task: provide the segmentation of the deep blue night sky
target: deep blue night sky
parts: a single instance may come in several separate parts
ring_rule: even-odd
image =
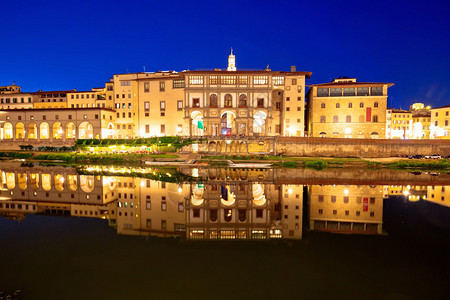
[[[313,75],[307,84],[328,82],[339,76],[357,77],[359,81],[392,82],[396,85],[390,88],[388,106],[407,108],[413,101],[418,100],[434,107],[450,104],[450,4],[446,1],[383,0],[375,1],[305,1],[301,0],[255,1],[135,1],[2,1],[0,63],[0,86],[15,82],[25,91],[68,89],[86,90],[103,85],[113,74],[130,72],[151,71],[225,67],[231,46],[235,51],[238,68],[264,69],[269,63],[271,70],[289,70],[289,66],[296,65],[298,71],[312,71]]]

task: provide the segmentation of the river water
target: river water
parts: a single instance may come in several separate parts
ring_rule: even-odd
[[[312,299],[447,299],[450,294],[450,178],[449,174],[410,172],[386,173],[375,171],[348,170],[300,171],[294,175],[288,170],[243,170],[237,175],[226,169],[151,170],[139,177],[126,177],[130,170],[111,169],[108,175],[81,174],[72,168],[38,166],[2,163],[0,167],[1,176],[0,205],[0,300],[10,295],[12,299],[159,299],[190,298],[203,299],[293,298]],[[93,165],[90,170],[102,169]]]

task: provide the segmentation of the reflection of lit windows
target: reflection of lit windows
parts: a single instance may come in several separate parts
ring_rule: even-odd
[[[151,201],[146,201],[146,208],[147,210],[151,210]]]
[[[165,202],[161,202],[161,209],[162,211],[166,211],[167,209],[167,203]]]

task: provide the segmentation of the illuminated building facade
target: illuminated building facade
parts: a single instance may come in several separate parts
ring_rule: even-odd
[[[307,94],[308,108],[308,136],[317,137],[354,138],[384,138],[386,133],[386,109],[388,93],[388,88],[394,85],[391,83],[377,83],[357,82],[355,78],[349,78],[344,77],[333,80],[331,83],[317,84],[311,85]]]
[[[33,104],[34,100],[37,96],[33,93],[21,93],[16,93],[0,94],[0,109],[28,109],[33,108]]]
[[[0,111],[0,140],[21,141],[31,142],[50,141],[60,140],[61,141],[90,138],[105,138],[112,137],[115,120],[115,115],[113,110],[100,108],[88,108],[81,110],[67,108],[59,109],[22,109],[6,110]]]
[[[240,71],[235,69],[235,58],[231,53],[227,71],[216,70],[210,71],[189,71],[183,72],[186,79],[185,96],[185,126],[189,129],[188,133],[192,136],[274,136],[278,135],[285,136],[304,136],[304,106],[305,79],[311,76],[312,72],[297,72],[295,67],[291,67],[291,72],[272,71],[268,69],[261,71]]]
[[[90,91],[73,91],[67,93],[67,107],[72,108],[105,108],[114,109],[114,103],[111,95],[109,95],[110,98],[107,97],[106,92],[106,87],[104,88],[94,88]]]
[[[34,99],[33,108],[42,109],[66,108],[67,108],[67,93],[75,91],[74,90],[70,91],[64,90],[66,91],[40,91],[32,93],[35,95]]]
[[[16,85],[14,82],[13,84],[5,86],[0,86],[0,95],[3,94],[20,93],[21,91],[21,87]]]
[[[388,109],[386,112],[386,139],[408,139],[413,138],[413,120],[412,116],[413,116],[412,112],[407,111],[399,109]]]
[[[116,120],[117,125],[115,138],[128,138],[141,137],[164,136],[187,135],[183,128],[184,116],[184,108],[183,104],[184,96],[184,76],[176,72],[173,71],[169,72],[143,73],[120,74],[114,75],[111,81],[114,95],[114,108],[116,112]]]
[[[430,109],[431,114],[430,137],[432,139],[450,139],[450,105],[444,106]]]

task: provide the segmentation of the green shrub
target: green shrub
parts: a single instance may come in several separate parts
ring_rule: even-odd
[[[305,166],[306,168],[310,168],[314,169],[321,170],[327,167],[328,167],[328,163],[325,162],[321,160],[314,160],[312,161],[307,161],[305,162]]]

